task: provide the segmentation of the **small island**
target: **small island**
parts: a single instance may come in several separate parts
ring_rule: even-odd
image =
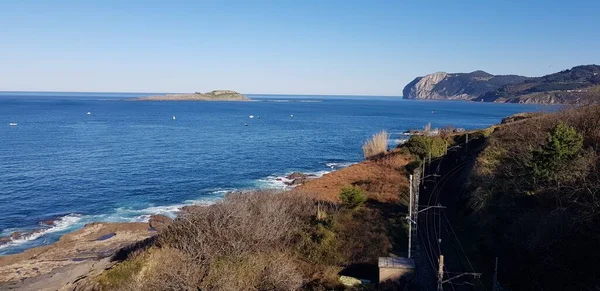
[[[206,93],[198,93],[200,92],[192,93],[170,94],[162,95],[158,95],[136,98],[135,101],[250,101],[251,99],[246,96],[235,91],[229,90],[216,90]]]

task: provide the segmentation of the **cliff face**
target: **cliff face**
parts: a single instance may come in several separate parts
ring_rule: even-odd
[[[406,86],[403,90],[403,94],[404,98],[409,99],[443,99],[438,93],[433,90],[438,83],[446,78],[448,74],[443,72],[439,72],[431,74],[425,76],[416,78]]]
[[[465,100],[469,100],[481,102],[512,103],[561,104],[587,104],[600,102],[600,65],[585,65],[540,77],[526,77],[514,75],[492,75],[482,71],[476,71],[469,73],[450,73],[439,72],[417,78],[404,87],[403,94],[404,98],[409,99]]]
[[[479,96],[486,92],[497,89],[504,85],[514,83],[521,82],[528,77],[512,75],[492,75],[483,71],[475,71],[470,73],[452,73],[438,72],[417,78],[404,87],[403,94],[404,98],[409,99],[426,99],[449,100],[469,100]]]
[[[246,96],[235,91],[227,90],[216,90],[206,93],[199,93],[199,92],[187,94],[174,94],[160,95],[137,98],[136,100],[147,101],[249,101],[250,99]]]

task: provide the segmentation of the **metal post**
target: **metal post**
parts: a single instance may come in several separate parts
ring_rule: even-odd
[[[413,176],[412,173],[409,177],[409,217],[408,222],[409,226],[408,233],[408,253],[407,258],[411,258],[412,237],[412,228],[413,220],[412,222],[413,217],[412,213],[413,203]]]
[[[495,269],[493,279],[493,286],[492,291],[494,291],[498,290],[497,274],[498,268],[498,257],[496,257],[495,262]]]
[[[443,281],[443,277],[444,271],[443,273],[444,261],[444,256],[440,254],[439,259],[438,278],[438,285],[437,290],[439,291],[443,291],[443,286],[442,288]]]

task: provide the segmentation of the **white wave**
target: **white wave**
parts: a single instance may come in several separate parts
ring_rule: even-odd
[[[388,144],[390,144],[396,146],[406,143],[409,139],[410,138],[396,138],[398,139],[394,139],[388,140]]]
[[[69,214],[60,218],[55,221],[55,225],[51,227],[46,229],[36,230],[35,232],[16,239],[12,239],[7,244],[0,245],[0,249],[8,248],[9,247],[14,246],[33,241],[45,235],[52,233],[59,232],[67,230],[78,223],[82,219],[82,215],[78,214]]]
[[[285,190],[294,188],[297,185],[288,185],[295,180],[287,178],[294,172],[289,172],[284,175],[279,175],[273,174],[261,179],[257,180],[257,185],[259,189],[270,189]],[[322,171],[304,172],[299,172],[314,178],[319,178],[327,174],[333,172],[330,170],[320,170]]]
[[[227,193],[235,191],[237,189],[220,189],[210,192],[210,197],[204,197],[197,200],[188,200],[178,204],[159,206],[150,206],[142,209],[138,209],[123,207],[116,208],[113,212],[104,214],[92,215],[70,214],[64,216],[57,219],[52,227],[36,230],[35,232],[17,239],[12,239],[4,244],[0,245],[0,250],[4,250],[8,248],[17,247],[20,245],[37,240],[51,233],[72,231],[82,227],[87,223],[96,222],[148,222],[151,216],[161,214],[171,218],[175,218],[182,207],[194,205],[203,205],[207,206],[213,204],[220,199]],[[13,232],[6,232],[1,235],[9,235]]]
[[[291,186],[286,183],[291,183],[293,180],[287,178],[287,175],[283,176],[281,176],[271,175],[264,178],[258,180],[258,187],[262,189],[278,189],[283,190],[292,188]]]
[[[104,221],[115,221],[138,222],[148,222],[152,215],[164,215],[174,219],[183,207],[196,205],[207,206],[215,203],[215,202],[222,197],[216,197],[211,199],[188,200],[183,203],[161,206],[151,206],[146,208],[140,209],[122,208],[118,208],[114,216],[110,217],[105,217]]]
[[[330,168],[333,169],[339,169],[343,168],[356,164],[356,162],[332,162],[330,163],[326,163],[325,165]]]

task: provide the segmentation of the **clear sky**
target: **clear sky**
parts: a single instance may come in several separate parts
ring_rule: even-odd
[[[517,74],[537,76],[583,64],[600,63],[600,0],[544,0],[512,1],[508,0],[374,1],[327,0],[219,1],[145,1],[123,0],[73,1],[33,1],[1,0],[0,5],[0,90],[23,91],[176,92],[209,91],[215,89],[230,89],[246,93],[401,95],[403,86],[417,76],[437,71],[466,72],[480,69],[495,74]]]

